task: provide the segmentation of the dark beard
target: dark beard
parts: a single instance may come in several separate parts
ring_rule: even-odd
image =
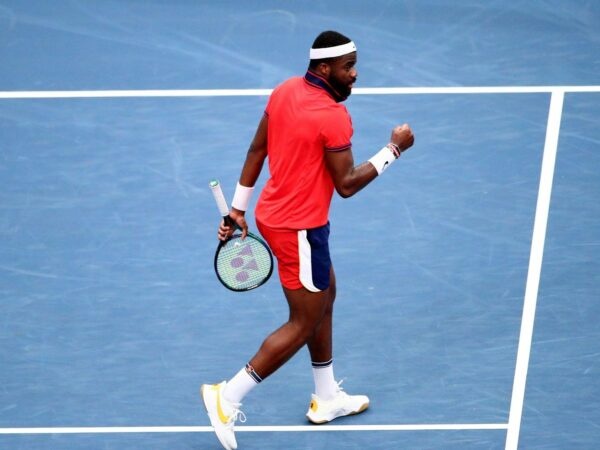
[[[351,94],[351,89],[349,86],[342,83],[334,77],[330,77],[328,81],[330,84],[336,91],[340,96],[342,98],[341,102],[347,99]]]

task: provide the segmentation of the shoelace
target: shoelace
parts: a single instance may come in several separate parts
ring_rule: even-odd
[[[338,383],[337,381],[337,391],[340,392],[345,390],[341,387],[341,386],[345,379],[341,379]]]
[[[341,379],[337,384],[337,394],[336,398],[339,402],[340,401],[350,398],[350,395],[346,393],[342,387],[341,386],[345,379]]]
[[[228,427],[233,427],[235,423],[238,419],[240,423],[245,423],[247,419],[245,414],[239,409],[238,405],[233,405],[233,412],[231,413],[229,422],[227,426]]]

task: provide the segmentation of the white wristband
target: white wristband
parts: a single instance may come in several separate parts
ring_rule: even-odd
[[[392,163],[397,159],[397,158],[391,149],[387,146],[385,146],[368,160],[374,167],[379,175]]]
[[[232,207],[237,209],[241,211],[246,211],[253,191],[255,187],[248,187],[242,186],[238,181],[232,202]]]

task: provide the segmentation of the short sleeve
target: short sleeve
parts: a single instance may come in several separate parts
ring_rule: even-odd
[[[340,151],[345,150],[351,147],[351,141],[353,134],[353,129],[351,119],[349,113],[343,105],[336,105],[338,106],[323,117],[321,129],[321,137],[325,151]]]

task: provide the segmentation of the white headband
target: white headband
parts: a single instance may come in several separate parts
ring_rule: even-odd
[[[310,48],[310,59],[315,60],[331,58],[342,56],[356,51],[356,47],[353,41],[348,42],[348,43],[341,45],[325,48]]]

